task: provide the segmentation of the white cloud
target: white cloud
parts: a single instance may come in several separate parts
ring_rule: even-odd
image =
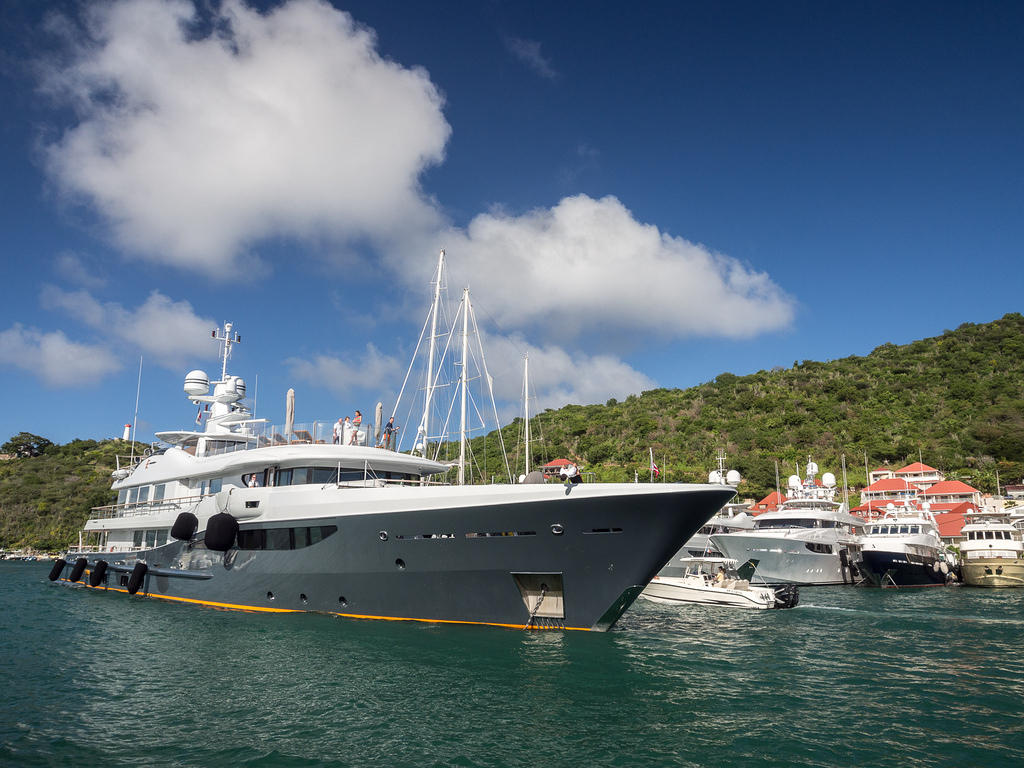
[[[106,279],[100,275],[95,267],[88,263],[79,254],[69,251],[64,251],[55,258],[54,267],[56,273],[69,282],[88,288],[97,288],[106,284]]]
[[[642,337],[681,338],[694,335],[745,338],[786,327],[793,319],[794,303],[765,273],[752,270],[735,259],[660,231],[656,226],[637,221],[619,200],[610,196],[598,199],[582,195],[565,198],[554,207],[512,217],[500,211],[477,215],[465,230],[453,229],[440,237],[459,273],[468,275],[478,306],[485,306],[505,329],[539,328],[561,339],[577,337],[585,331],[620,330]]]
[[[529,369],[530,409],[533,414],[548,408],[556,409],[569,404],[583,404],[602,403],[613,397],[622,399],[629,395],[653,388],[658,385],[651,379],[614,356],[602,354],[591,355],[581,351],[570,352],[552,344],[538,346],[530,345],[519,336],[504,336],[487,334],[483,341],[490,371],[495,374],[498,364],[507,369],[504,375],[494,380],[495,396],[502,402],[501,411],[505,419],[522,413],[522,365],[516,370],[507,367],[511,361],[522,361],[524,355],[529,354]]]
[[[106,217],[122,247],[153,260],[222,275],[248,245],[270,236],[348,240],[390,238],[411,228],[437,228],[437,212],[418,187],[419,172],[441,160],[450,129],[441,112],[443,99],[423,69],[408,69],[378,55],[374,34],[322,0],[293,0],[262,14],[238,0],[225,0],[213,14],[216,33],[195,37],[196,10],[184,0],[126,0],[93,6],[87,17],[91,44],[77,47],[71,63],[52,69],[47,89],[78,109],[80,121],[48,148],[48,168],[65,191],[84,197]]]
[[[541,44],[536,41],[512,37],[507,37],[505,41],[506,48],[510,52],[537,74],[546,79],[552,80],[557,78],[557,73],[546,58],[541,53]]]
[[[61,330],[45,333],[35,329],[26,329],[20,324],[15,324],[10,329],[0,332],[0,364],[20,368],[40,377],[49,387],[66,388],[93,384],[106,375],[120,369],[119,361],[104,347],[70,341]]]
[[[332,392],[340,397],[346,397],[363,390],[385,391],[394,387],[396,381],[401,381],[406,367],[396,358],[382,353],[372,344],[368,344],[360,358],[346,360],[326,355],[316,355],[312,359],[290,358],[285,361],[294,377],[299,380],[308,382]]]
[[[102,303],[85,290],[71,292],[52,286],[44,286],[40,300],[45,308],[63,310],[79,321],[95,329],[117,344],[129,344],[162,366],[175,370],[185,365],[188,358],[198,356],[208,357],[215,352],[209,331],[219,325],[216,321],[197,316],[188,301],[176,302],[154,290],[142,305],[130,310],[114,302]]]

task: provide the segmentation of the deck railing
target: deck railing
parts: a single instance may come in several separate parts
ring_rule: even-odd
[[[102,506],[93,508],[90,513],[90,520],[120,518],[152,515],[168,510],[178,509],[196,504],[205,496],[202,495],[192,495],[190,496],[140,502],[128,502]]]

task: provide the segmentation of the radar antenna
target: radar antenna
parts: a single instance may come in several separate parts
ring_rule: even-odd
[[[222,343],[222,375],[221,380],[225,381],[227,377],[227,362],[230,358],[231,352],[231,345],[241,343],[241,339],[240,335],[236,333],[232,333],[233,324],[226,321],[222,330],[218,329],[213,330],[211,334],[212,338]]]

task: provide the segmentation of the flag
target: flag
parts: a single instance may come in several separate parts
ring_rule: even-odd
[[[652,476],[655,477],[659,477],[660,473],[659,469],[656,464],[652,463],[651,468]]]

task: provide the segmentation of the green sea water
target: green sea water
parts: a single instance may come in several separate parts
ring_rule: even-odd
[[[802,588],[800,607],[786,611],[661,606],[638,600],[610,633],[528,632],[472,626],[353,620],[325,616],[243,614],[48,583],[49,564],[0,562],[0,766],[1012,766],[1024,762],[1024,590],[992,591],[963,588],[888,591],[847,587]]]

